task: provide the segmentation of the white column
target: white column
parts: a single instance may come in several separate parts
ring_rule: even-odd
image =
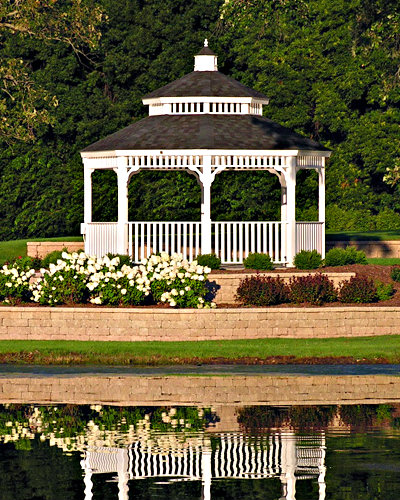
[[[128,220],[128,178],[127,157],[119,157],[117,161],[118,161],[117,175],[118,179],[118,227],[117,248],[118,254],[128,254],[128,228],[127,224]]]
[[[287,249],[286,253],[287,259],[287,267],[293,267],[293,260],[296,253],[296,173],[297,157],[289,157],[287,160],[287,166],[285,174],[286,186],[287,204],[286,208],[287,214]]]
[[[319,188],[319,197],[318,206],[319,222],[323,222],[322,228],[321,243],[321,250],[322,258],[325,258],[325,158],[323,158],[323,163],[322,167],[318,170]]]
[[[128,484],[129,474],[129,457],[127,449],[123,448],[118,450],[118,471],[117,469],[118,477],[118,500],[129,500],[129,488]]]
[[[285,180],[283,174],[280,179],[281,183],[281,220],[282,222],[286,222],[287,218],[287,190]]]
[[[321,448],[322,452],[322,456],[320,460],[319,467],[318,465],[319,471],[318,483],[319,487],[319,500],[325,500],[326,492],[325,474],[326,474],[325,458],[326,450],[325,440],[325,436],[323,433],[322,437]]]
[[[296,479],[295,475],[296,463],[296,438],[293,432],[289,432],[281,435],[281,461],[282,473],[281,480],[285,486],[285,500],[295,500],[296,490]]]
[[[92,178],[93,168],[90,168],[88,164],[88,160],[84,160],[84,223],[88,223],[92,222]]]
[[[213,177],[211,169],[211,156],[203,156],[203,170],[200,178],[202,189],[201,219],[201,231],[202,235],[201,242],[201,254],[207,254],[211,253],[212,249],[211,207],[211,186],[213,181]]]
[[[203,447],[202,454],[202,460],[201,464],[202,470],[202,500],[211,500],[211,493],[212,471],[212,449],[207,447]]]
[[[84,471],[84,482],[85,488],[84,490],[85,500],[92,500],[93,496],[92,487],[93,489],[92,475],[92,471],[90,468],[89,459],[88,454],[87,454],[85,459],[81,460],[81,466]]]
[[[81,225],[81,233],[84,238],[85,252],[89,254],[91,243],[88,238],[88,231],[86,225],[92,222],[92,174],[94,169],[90,168],[88,159],[83,159],[84,167],[84,221]]]

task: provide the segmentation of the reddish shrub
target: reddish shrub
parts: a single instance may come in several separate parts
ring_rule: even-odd
[[[377,289],[375,284],[373,280],[367,277],[363,276],[354,276],[356,277],[351,277],[349,281],[345,281],[340,284],[339,299],[341,302],[348,303],[368,303],[373,302],[377,300]]]
[[[289,298],[290,302],[299,303],[309,303],[315,305],[320,305],[326,302],[334,302],[337,298],[337,294],[333,282],[325,275],[317,272],[315,275],[311,275],[292,278],[291,277],[289,286],[290,288]]]
[[[236,293],[235,299],[245,305],[249,305],[266,306],[280,304],[288,301],[288,288],[284,281],[279,277],[267,277],[259,275],[254,275],[256,276],[247,277],[241,281]]]

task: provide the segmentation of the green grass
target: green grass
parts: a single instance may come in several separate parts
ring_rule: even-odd
[[[67,237],[45,238],[33,238],[16,240],[6,241],[0,241],[0,264],[1,266],[4,262],[19,256],[26,256],[26,243],[29,241],[83,241],[81,236],[69,236]]]
[[[140,365],[156,365],[217,362],[227,362],[247,358],[248,363],[259,362],[267,358],[276,357],[275,362],[299,362],[305,358],[350,358],[346,361],[375,361],[400,362],[400,336],[322,339],[271,339],[191,342],[92,342],[70,341],[0,341],[0,362],[51,364],[94,364],[117,365],[131,364]]]
[[[369,264],[381,265],[385,266],[400,265],[400,258],[367,258],[368,265]]]
[[[326,241],[331,241],[381,241],[400,240],[400,230],[392,230],[388,231],[372,231],[368,232],[354,231],[332,232],[326,232]]]

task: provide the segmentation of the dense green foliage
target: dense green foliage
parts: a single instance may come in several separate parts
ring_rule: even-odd
[[[38,113],[47,107],[41,95],[53,96],[58,103],[51,111],[51,119],[35,124],[35,143],[17,142],[0,144],[0,239],[78,234],[83,215],[83,171],[79,151],[87,145],[145,116],[147,112],[140,100],[143,95],[191,71],[194,57],[206,36],[219,58],[219,70],[268,95],[271,103],[265,110],[266,116],[324,144],[334,151],[327,170],[327,228],[333,230],[400,229],[400,184],[396,182],[400,170],[398,131],[400,121],[399,52],[398,40],[400,5],[394,0],[357,0],[332,2],[328,0],[260,0],[201,1],[177,0],[100,0],[106,16],[100,26],[101,36],[98,47],[86,46],[84,57],[62,40],[47,39],[0,30],[0,59],[22,61],[33,83],[43,91],[33,104]],[[193,177],[184,172],[141,172],[131,179],[129,216],[131,220],[198,220],[200,216],[200,190]],[[275,220],[279,218],[280,192],[278,178],[263,172],[226,172],[217,176],[212,188],[212,214],[214,220]],[[116,220],[116,175],[112,172],[96,172],[94,176],[94,220]],[[299,220],[316,220],[317,178],[314,172],[298,172],[297,204]]]
[[[359,251],[354,247],[349,246],[345,249],[339,248],[333,248],[327,252],[325,259],[325,266],[344,266],[354,264],[367,264],[365,252]]]
[[[243,264],[246,269],[265,270],[272,270],[274,267],[271,258],[268,254],[256,253],[249,253],[249,255],[244,259]]]
[[[221,259],[219,258],[214,254],[204,254],[202,255],[197,255],[196,259],[199,265],[208,267],[215,270],[220,269],[221,265]]]
[[[294,262],[295,267],[299,269],[316,269],[322,265],[322,259],[321,255],[315,250],[309,251],[303,250],[295,255]]]
[[[400,282],[400,267],[394,267],[391,271],[391,277],[394,281],[399,282]]]
[[[376,289],[376,295],[378,300],[380,301],[384,301],[388,300],[393,296],[394,292],[394,288],[392,284],[390,283],[386,283],[386,284],[380,281],[376,281],[375,283]]]

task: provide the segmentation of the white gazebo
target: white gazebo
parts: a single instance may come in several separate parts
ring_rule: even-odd
[[[84,222],[81,228],[85,238],[85,252],[101,256],[107,253],[129,254],[135,262],[155,252],[180,253],[190,260],[201,254],[216,253],[223,263],[242,263],[249,252],[268,253],[276,264],[292,266],[295,254],[302,250],[317,250],[324,256],[325,244],[325,160],[331,153],[327,148],[262,116],[263,105],[268,104],[268,97],[219,72],[217,68],[217,57],[209,48],[206,40],[203,48],[195,57],[194,71],[144,97],[142,102],[149,107],[149,116],[85,148],[81,153],[84,165]],[[184,170],[196,176],[202,191],[201,222],[184,222],[170,221],[144,222],[128,220],[128,185],[132,176],[139,171],[148,170]],[[213,222],[211,215],[211,187],[216,175],[225,170],[245,171],[252,170],[264,170],[277,176],[281,186],[281,220],[264,222]],[[118,182],[118,222],[92,222],[92,174],[95,169],[116,171]],[[319,220],[311,222],[296,222],[296,174],[301,169],[313,169],[319,173]]]

